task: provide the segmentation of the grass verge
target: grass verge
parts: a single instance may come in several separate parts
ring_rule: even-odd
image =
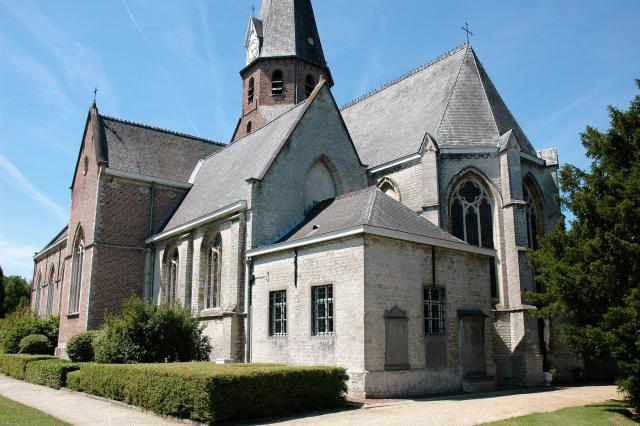
[[[57,426],[67,425],[69,424],[46,414],[38,410],[26,406],[9,399],[0,396],[0,424],[5,425],[28,426]]]

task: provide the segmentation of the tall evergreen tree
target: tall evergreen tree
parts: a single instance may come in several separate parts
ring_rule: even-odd
[[[610,128],[605,133],[589,126],[581,136],[582,143],[591,162],[590,171],[584,171],[572,165],[565,165],[560,173],[563,206],[571,211],[575,217],[569,230],[562,226],[542,239],[540,249],[530,255],[539,282],[543,285],[544,293],[528,296],[540,306],[540,314],[549,317],[564,315],[573,321],[563,327],[565,340],[582,356],[610,358],[617,362],[623,376],[619,382],[623,390],[629,395],[636,407],[640,407],[640,253],[640,96],[636,96],[627,111],[609,107],[611,121]],[[635,82],[640,90],[640,79]]]

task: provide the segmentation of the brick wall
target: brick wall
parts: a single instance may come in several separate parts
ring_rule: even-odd
[[[31,309],[42,317],[46,317],[49,292],[52,291],[51,299],[51,314],[60,314],[62,288],[62,284],[65,268],[66,242],[62,242],[43,255],[39,257],[35,260],[35,264],[31,300]],[[38,300],[36,292],[38,277],[41,277],[41,282],[39,304],[36,310],[36,300]],[[52,286],[52,290],[48,286]]]

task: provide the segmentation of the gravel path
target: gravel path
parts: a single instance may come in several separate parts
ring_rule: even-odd
[[[299,425],[406,425],[473,425],[541,412],[550,412],[565,408],[602,402],[613,399],[622,399],[614,386],[583,386],[581,387],[540,389],[496,392],[463,396],[445,397],[372,406],[368,408],[317,415],[302,418],[288,419],[281,423]]]
[[[37,409],[74,425],[185,425],[164,418],[116,403],[65,390],[56,390],[41,386],[35,385],[0,375],[0,395],[7,398]]]

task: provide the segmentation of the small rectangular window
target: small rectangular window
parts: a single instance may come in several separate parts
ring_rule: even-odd
[[[332,285],[322,286],[312,287],[312,319],[313,335],[329,335],[333,333],[333,292]]]
[[[281,291],[269,292],[269,303],[270,321],[269,332],[270,336],[285,336],[287,331],[286,326],[286,291]]]
[[[440,287],[424,287],[424,324],[425,334],[428,336],[446,336],[446,310],[445,289]]]

